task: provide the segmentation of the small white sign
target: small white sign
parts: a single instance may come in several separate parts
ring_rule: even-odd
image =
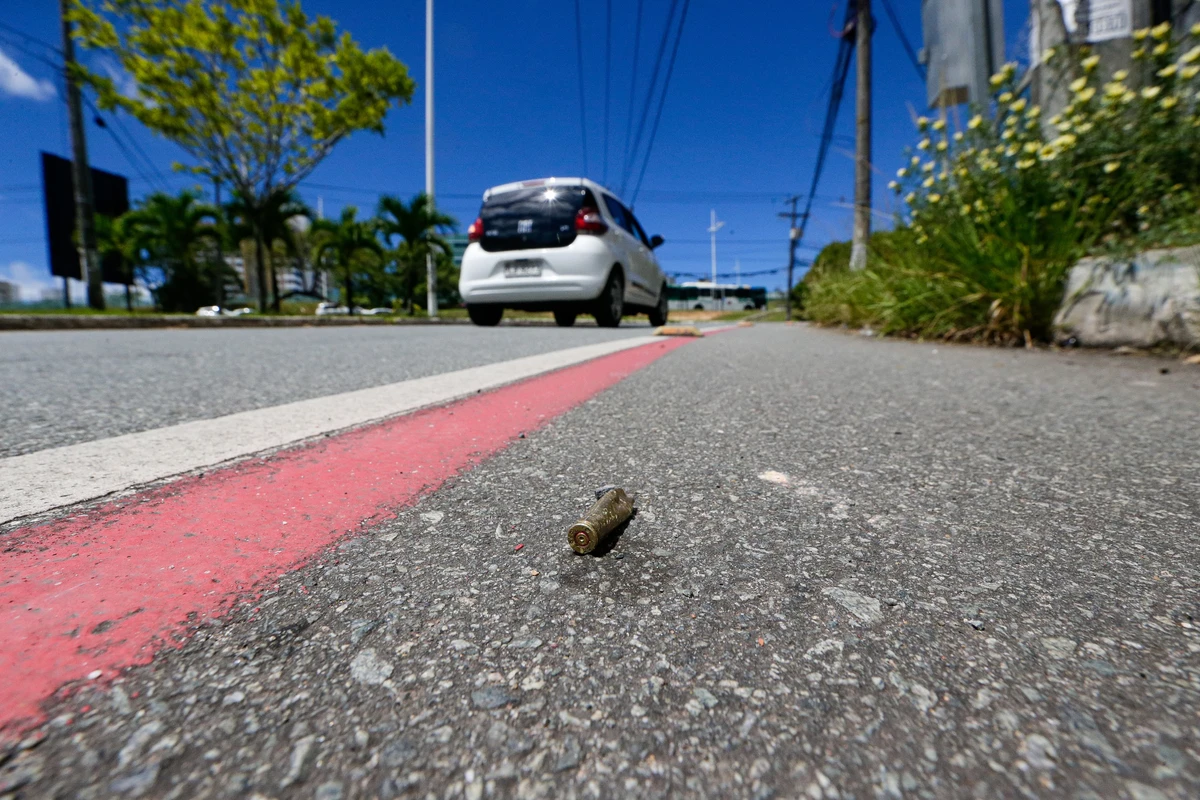
[[[1073,37],[1082,21],[1088,26],[1084,40],[1088,42],[1098,42],[1130,37],[1132,33],[1132,19],[1131,0],[1059,0],[1067,30]]]

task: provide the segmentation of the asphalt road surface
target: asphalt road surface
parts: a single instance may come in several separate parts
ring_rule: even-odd
[[[674,351],[361,536],[349,540],[147,666],[131,669],[113,689],[91,688],[49,703],[50,721],[10,754],[0,776],[19,797],[501,797],[1112,798],[1148,800],[1200,797],[1200,497],[1200,369],[1152,358],[996,350],[881,341],[805,328],[763,325],[701,339]],[[593,486],[621,484],[637,497],[638,514],[608,553],[578,557],[565,544],[565,528],[589,506]]]
[[[0,458],[179,423],[426,376],[543,352],[649,333],[647,325],[634,320],[613,331],[584,326],[570,329],[501,327],[484,331],[470,326],[426,326],[192,330],[139,330],[13,333],[0,334],[0,408],[5,409],[0,434]]]

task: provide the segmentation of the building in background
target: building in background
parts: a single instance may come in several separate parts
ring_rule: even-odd
[[[1005,63],[1003,11],[1003,0],[922,0],[922,24],[924,44],[919,58],[926,68],[927,102],[930,109],[945,108],[966,104],[986,104],[990,97],[988,81]]]
[[[453,262],[456,268],[461,268],[462,259],[469,243],[468,235],[455,233],[447,235],[443,238],[452,246],[452,256]]]
[[[16,304],[19,300],[19,293],[18,288],[15,284],[5,281],[0,281],[0,306],[11,305]]]

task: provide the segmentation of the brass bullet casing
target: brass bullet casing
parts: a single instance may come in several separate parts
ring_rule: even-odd
[[[584,517],[571,526],[568,533],[568,541],[573,550],[581,555],[590,553],[615,529],[631,517],[633,512],[633,502],[622,488],[611,488],[600,496]]]

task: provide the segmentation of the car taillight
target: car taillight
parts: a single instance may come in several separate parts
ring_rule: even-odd
[[[584,206],[578,211],[575,222],[576,230],[581,233],[602,234],[608,230],[608,227],[597,208]]]
[[[467,232],[469,241],[472,242],[480,240],[483,235],[483,230],[484,226],[481,218],[477,218],[469,227]]]

